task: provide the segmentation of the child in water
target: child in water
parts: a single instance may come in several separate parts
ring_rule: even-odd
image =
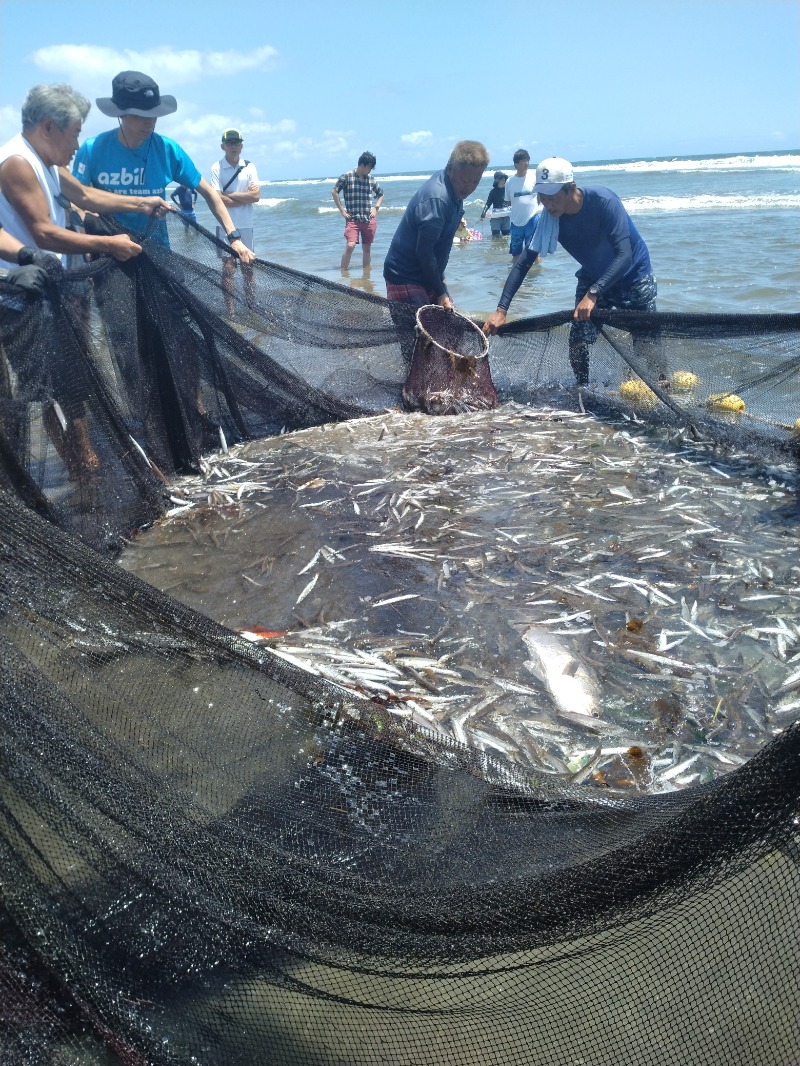
[[[453,239],[454,243],[464,242],[477,239],[481,239],[482,235],[479,231],[471,230],[467,227],[466,217],[462,216]]]

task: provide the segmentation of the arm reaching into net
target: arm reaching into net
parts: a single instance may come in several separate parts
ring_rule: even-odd
[[[218,191],[213,188],[206,180],[202,178],[196,187],[198,193],[204,198],[215,218],[226,234],[233,232],[237,232],[229,213]],[[241,239],[230,240],[230,246],[244,265],[248,265],[254,262],[256,257],[254,252],[246,246]]]
[[[62,254],[81,254],[85,253],[108,254],[122,262],[141,253],[141,247],[126,234],[110,236],[92,236],[75,232],[53,222],[43,190],[30,163],[21,156],[10,156],[2,165],[2,184],[4,195],[40,248]],[[124,201],[127,197],[114,197]]]
[[[497,309],[487,319],[483,327],[484,332],[487,336],[492,335],[506,322],[508,309],[515,295],[530,269],[538,259],[538,253],[531,251],[530,247],[525,247],[518,260],[509,273],[500,298]]]
[[[131,196],[112,193],[107,190],[81,184],[67,169],[62,167],[59,171],[62,192],[71,203],[84,211],[92,211],[98,214],[109,214],[135,211],[161,218],[168,211],[176,211],[174,206],[158,196]]]

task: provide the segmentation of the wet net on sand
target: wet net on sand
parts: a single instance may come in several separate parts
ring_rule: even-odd
[[[71,271],[47,300],[28,302],[0,283],[0,404],[2,719],[0,784],[0,1048],[3,1063],[347,1064],[791,1063],[799,1060],[798,963],[800,736],[788,699],[798,686],[793,619],[754,620],[745,595],[770,596],[779,559],[755,560],[750,588],[729,585],[737,600],[724,639],[740,624],[760,630],[782,673],[761,675],[755,661],[741,667],[762,680],[736,698],[773,723],[768,742],[741,766],[681,790],[623,794],[515,761],[500,748],[472,744],[274,654],[122,569],[106,556],[166,510],[188,506],[174,476],[220,463],[232,443],[396,408],[408,374],[413,312],[284,268],[257,263],[254,287],[224,291],[215,242],[201,231],[170,220],[172,251],[151,245],[131,264],[94,263]],[[501,401],[526,405],[471,415],[489,435],[493,416],[519,420],[503,461],[563,463],[563,498],[594,507],[578,476],[603,494],[609,468],[572,469],[533,438],[524,451],[525,421],[548,418],[548,430],[580,432],[581,407],[634,428],[662,425],[663,440],[702,441],[720,484],[731,472],[712,442],[749,454],[760,467],[766,516],[792,507],[798,316],[605,316],[590,358],[590,385],[576,396],[569,361],[569,313],[510,324],[489,348],[492,376]],[[591,565],[558,543],[558,499],[546,544],[532,534],[513,581],[580,580],[598,596],[618,595]],[[667,538],[677,502],[706,538],[703,581],[738,565],[707,530],[725,523],[699,482],[694,500],[682,499],[675,479],[662,485]],[[617,620],[653,678],[681,671],[646,655],[675,659],[677,651],[634,643],[651,622],[623,603]],[[660,564],[639,559],[622,572],[649,609],[658,607]],[[397,551],[371,554],[387,570],[370,602],[416,593],[398,586]],[[399,492],[390,493],[400,548],[421,550]],[[246,466],[235,468],[235,492],[218,476],[214,504],[229,506],[247,495]],[[525,602],[524,626],[541,630],[560,606]],[[527,645],[547,682],[550,646],[537,631]],[[713,632],[687,601],[686,629],[704,644]],[[436,454],[436,439],[408,443],[410,465]],[[521,509],[512,528],[493,522],[513,539],[532,532]],[[613,499],[628,506],[637,486],[622,476]],[[296,491],[275,494],[287,510],[309,502]],[[457,519],[462,485],[441,506]],[[578,656],[561,673],[576,680],[585,664]],[[330,464],[357,460],[342,445]],[[298,596],[314,579],[313,566],[299,578]],[[779,591],[790,592],[792,558]],[[461,461],[476,461],[463,441]]]

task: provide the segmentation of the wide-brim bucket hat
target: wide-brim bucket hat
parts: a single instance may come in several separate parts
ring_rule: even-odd
[[[96,105],[102,113],[111,117],[120,117],[126,115],[133,115],[149,118],[157,118],[173,113],[177,110],[177,101],[172,95],[161,95],[157,83],[150,77],[140,72],[132,71],[123,71],[114,77],[112,84],[112,96],[108,98],[96,98]]]

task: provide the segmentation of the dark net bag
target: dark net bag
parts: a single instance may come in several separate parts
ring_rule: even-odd
[[[419,308],[416,315],[416,339],[410,372],[402,393],[406,408],[436,415],[454,414],[494,408],[498,402],[490,371],[488,356],[488,341],[479,327],[460,313],[431,304]]]
[[[0,549],[4,577],[0,589],[0,1061],[6,1066],[377,1064],[479,1066],[486,1064],[779,1064],[800,1062],[798,919],[800,912],[800,726],[790,723],[748,763],[708,785],[665,794],[621,797],[531,773],[390,716],[380,704],[313,677],[128,574],[107,558],[131,532],[167,509],[174,473],[203,467],[204,453],[250,437],[382,411],[400,402],[408,337],[394,324],[385,301],[267,263],[256,263],[256,309],[237,291],[235,316],[228,313],[213,236],[171,218],[170,250],[146,241],[143,255],[123,266],[101,261],[67,272],[57,291],[42,301],[19,296],[0,280]],[[568,355],[569,313],[510,324],[491,344],[499,398],[569,402],[671,425],[785,461],[794,455],[798,316],[605,316],[591,358],[589,387],[575,394]],[[745,406],[720,407],[715,395],[740,397]]]

